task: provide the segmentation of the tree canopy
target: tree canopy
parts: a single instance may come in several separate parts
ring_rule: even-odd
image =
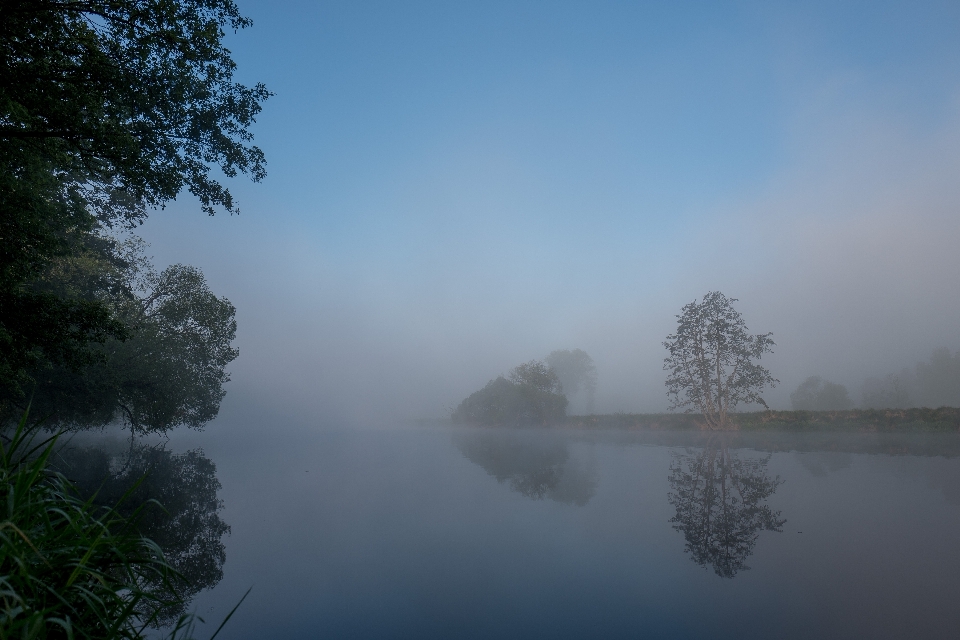
[[[143,221],[151,208],[161,207],[185,189],[197,197],[204,212],[238,210],[231,194],[214,176],[214,168],[228,178],[244,173],[259,181],[265,174],[263,152],[253,144],[249,129],[269,93],[263,85],[245,86],[233,80],[235,65],[223,42],[226,32],[250,26],[231,0],[40,0],[5,3],[0,31],[0,386],[21,397],[32,382],[27,372],[45,363],[80,368],[101,357],[89,345],[127,337],[125,327],[105,301],[95,296],[71,297],[40,282],[53,261],[88,250],[88,235],[104,228],[131,227]]]
[[[775,386],[778,382],[767,370],[756,362],[765,353],[771,352],[774,344],[770,334],[750,335],[741,314],[734,309],[735,298],[728,298],[719,291],[706,293],[701,302],[694,301],[684,306],[678,320],[676,333],[669,335],[663,344],[669,353],[662,366],[669,373],[666,383],[672,407],[701,412],[709,428],[719,429],[728,426],[728,413],[740,403],[766,404],[760,394],[765,386]]]
[[[142,242],[133,237],[122,243],[112,238],[101,238],[113,251],[111,261],[98,254],[82,254],[58,261],[49,277],[51,286],[78,297],[98,296],[124,325],[127,335],[123,341],[110,337],[92,350],[99,357],[81,369],[44,363],[29,372],[39,383],[32,402],[33,411],[52,425],[75,427],[103,426],[119,419],[127,423],[135,433],[162,432],[181,424],[198,429],[218,414],[224,383],[230,379],[224,368],[239,354],[231,344],[236,334],[235,309],[229,301],[212,293],[199,269],[177,264],[157,273],[143,254]],[[14,404],[14,412],[22,408]]]
[[[484,388],[465,398],[451,416],[454,422],[495,426],[502,425],[545,425],[563,419],[566,414],[567,398],[562,394],[560,382],[555,373],[541,361],[533,360],[515,367],[509,374],[509,380],[502,376],[490,381]]]

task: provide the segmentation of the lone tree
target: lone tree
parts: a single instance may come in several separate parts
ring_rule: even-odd
[[[717,576],[732,579],[739,571],[750,569],[746,562],[753,551],[761,531],[781,532],[786,520],[766,503],[783,481],[778,476],[771,478],[766,469],[768,459],[738,459],[723,443],[713,443],[695,456],[678,456],[671,465],[669,481],[673,490],[667,498],[677,514],[670,520],[674,529],[684,534],[687,552],[696,563],[703,567],[712,566]]]
[[[755,403],[767,406],[760,394],[765,386],[774,387],[779,381],[773,378],[768,370],[756,363],[764,353],[771,352],[774,345],[770,334],[750,335],[741,315],[731,306],[736,299],[727,297],[719,291],[706,293],[701,302],[694,301],[684,306],[678,320],[677,333],[668,336],[663,344],[670,353],[664,361],[664,370],[670,372],[665,384],[672,401],[670,409],[681,408],[702,413],[708,427],[712,429],[722,429],[728,426],[728,413],[740,403]]]

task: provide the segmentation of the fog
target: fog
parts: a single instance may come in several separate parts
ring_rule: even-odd
[[[351,45],[319,39],[276,41],[283,29],[319,28],[321,37],[360,20],[343,6],[294,18],[253,2],[248,9],[257,26],[233,45],[244,75],[266,82],[277,94],[267,105],[255,134],[268,156],[268,177],[262,185],[234,184],[243,214],[206,218],[188,197],[153,215],[141,231],[159,265],[180,262],[201,266],[216,291],[237,305],[239,355],[225,402],[242,402],[318,424],[375,424],[390,420],[446,417],[465,396],[514,366],[557,349],[583,348],[596,361],[598,413],[666,411],[662,344],[682,306],[713,289],[732,296],[752,332],[772,332],[778,347],[764,362],[781,384],[765,395],[772,408],[790,408],[790,393],[811,374],[846,385],[857,404],[865,379],[912,367],[938,347],[960,349],[960,257],[955,242],[960,235],[960,84],[955,81],[960,50],[951,28],[927,33],[947,9],[928,5],[901,29],[895,17],[867,25],[868,39],[838,46],[859,16],[832,16],[827,8],[769,9],[743,5],[728,32],[718,33],[704,23],[689,24],[680,43],[615,30],[618,9],[605,7],[596,20],[609,40],[572,52],[560,41],[577,20],[555,16],[534,36],[544,47],[530,51],[484,22],[454,32],[473,39],[461,45],[431,30],[425,40],[388,29],[383,16]],[[897,32],[904,59],[868,55],[889,32]],[[319,62],[315,72],[280,71],[284,57],[301,54]],[[470,49],[475,57],[416,65]],[[384,50],[357,52],[389,31]],[[521,33],[537,16],[523,14],[513,26]],[[453,16],[439,15],[434,28],[454,23]],[[503,7],[479,13],[491,21]],[[497,66],[512,54],[516,66]]]

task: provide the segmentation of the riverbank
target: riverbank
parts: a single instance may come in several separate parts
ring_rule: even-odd
[[[731,414],[732,431],[744,432],[837,432],[860,433],[908,433],[919,432],[960,433],[960,408],[942,407],[937,409],[923,408],[901,409],[858,409],[838,411],[768,411]],[[611,414],[580,416],[568,416],[561,426],[573,429],[651,431],[705,431],[703,418],[698,414],[635,414],[617,413]]]

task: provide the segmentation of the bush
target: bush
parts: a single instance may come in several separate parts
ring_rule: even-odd
[[[554,372],[538,361],[532,361],[512,369],[510,381],[501,376],[491,381],[483,388],[463,400],[452,415],[452,420],[457,423],[497,426],[545,425],[561,421],[566,417],[567,398],[560,392],[560,385]]]
[[[810,376],[790,395],[793,410],[821,411],[840,410],[849,409],[852,405],[848,391],[845,386],[824,380],[819,376]]]

